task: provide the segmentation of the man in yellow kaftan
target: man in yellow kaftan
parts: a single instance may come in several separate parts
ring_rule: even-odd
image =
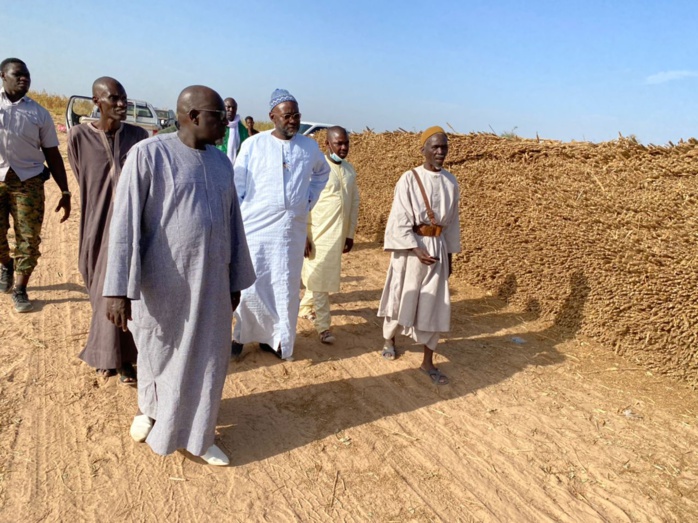
[[[330,330],[331,323],[329,293],[338,291],[340,287],[341,259],[342,255],[351,251],[358,218],[359,196],[354,167],[346,160],[349,150],[349,139],[347,131],[343,128],[336,126],[328,129],[326,143],[327,151],[326,160],[331,169],[328,181],[316,205],[308,216],[308,236],[306,242],[305,257],[302,273],[302,280],[306,290],[300,306],[300,315],[313,321],[321,342],[331,344],[336,340]]]

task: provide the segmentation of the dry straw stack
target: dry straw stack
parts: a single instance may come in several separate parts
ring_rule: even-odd
[[[587,334],[637,363],[695,384],[698,378],[698,140],[665,147],[643,146],[630,137],[600,144],[508,139],[488,134],[450,135],[451,148],[446,167],[457,176],[461,189],[462,254],[455,259],[455,277],[493,290],[515,305],[554,320],[561,332]],[[350,159],[357,169],[362,197],[359,234],[381,241],[392,198],[394,185],[401,173],[422,161],[415,133],[352,134]]]

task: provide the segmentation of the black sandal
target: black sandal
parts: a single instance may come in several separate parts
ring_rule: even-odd
[[[231,350],[231,356],[232,358],[237,360],[241,356],[243,349],[244,345],[235,341],[232,341]]]
[[[137,386],[137,376],[136,371],[131,363],[124,363],[118,371],[120,375],[119,378],[119,383],[124,385],[133,386],[133,387]]]
[[[270,345],[263,343],[259,343],[259,346],[262,351],[268,352],[272,353],[280,359],[282,359],[281,351],[273,349]]]

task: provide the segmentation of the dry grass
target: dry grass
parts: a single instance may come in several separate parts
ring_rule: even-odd
[[[41,91],[29,91],[28,96],[34,100],[49,111],[54,116],[64,116],[68,101],[68,97],[61,95],[47,93],[44,89]]]
[[[273,123],[269,121],[255,121],[254,128],[259,131],[264,131],[269,130],[274,128]]]
[[[454,277],[489,289],[514,305],[555,321],[557,329],[589,335],[635,363],[698,384],[698,306],[695,297],[698,281],[698,141],[693,139],[670,147],[644,146],[631,138],[599,144],[507,139],[488,134],[450,135],[451,149],[446,167],[458,177],[461,193],[462,253],[455,258]],[[352,135],[350,159],[357,168],[362,199],[358,233],[381,241],[397,177],[422,161],[415,133],[371,133]]]

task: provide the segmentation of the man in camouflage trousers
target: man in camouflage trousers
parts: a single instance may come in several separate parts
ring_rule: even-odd
[[[9,58],[0,62],[0,75],[3,85],[0,95],[0,292],[12,292],[14,307],[17,312],[28,312],[33,308],[26,291],[27,284],[38,260],[41,229],[44,211],[44,181],[52,174],[62,193],[56,211],[63,209],[62,223],[70,216],[71,203],[63,160],[58,149],[58,140],[52,118],[47,110],[26,96],[30,86],[30,74],[25,63],[15,58]],[[15,241],[16,247],[12,257],[7,236],[10,224],[10,215],[14,224]],[[44,160],[48,166],[48,171],[44,166]]]

